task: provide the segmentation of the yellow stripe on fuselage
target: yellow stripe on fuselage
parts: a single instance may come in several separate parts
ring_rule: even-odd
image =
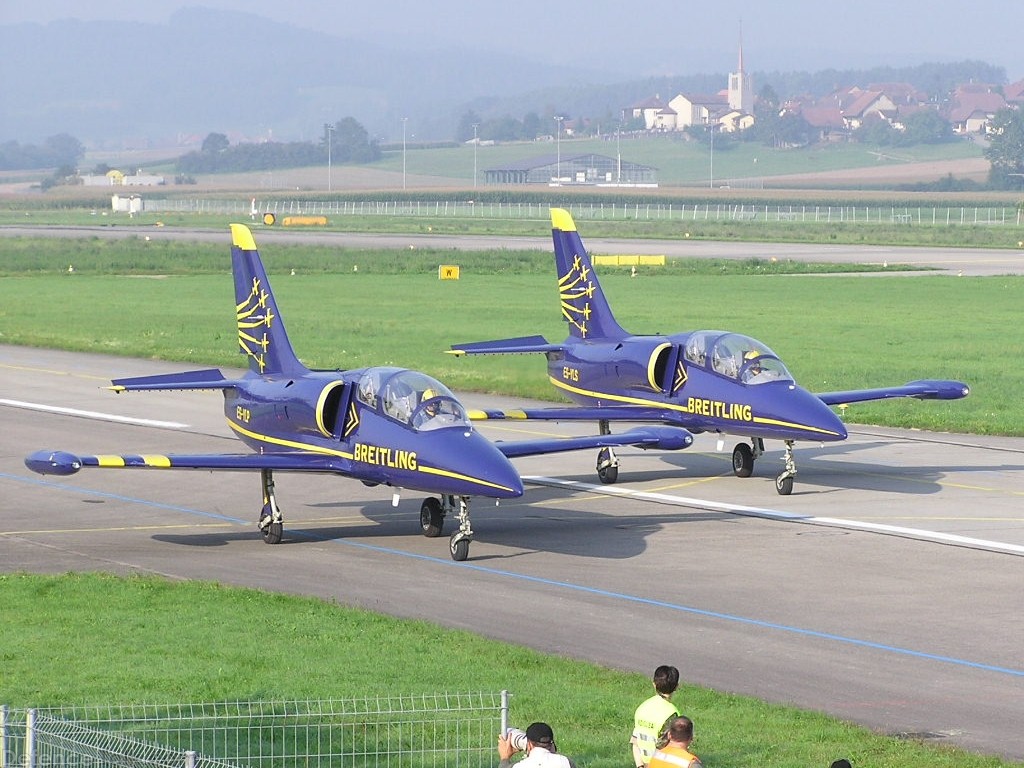
[[[237,432],[259,441],[296,449],[318,454],[338,456],[349,460],[356,461],[352,453],[301,442],[282,439],[259,434],[247,429],[227,418],[228,425]],[[512,489],[473,477],[419,464],[415,471],[440,476],[445,476],[475,483],[482,486],[508,490]]]
[[[587,390],[569,385],[557,378],[549,376],[549,381],[556,387],[577,394],[598,399],[656,408],[688,414],[693,412],[680,404],[660,402],[647,399]],[[774,426],[805,430],[809,432],[815,432],[826,435],[838,435],[834,431],[803,424],[787,422],[761,417],[753,416],[751,423],[768,426]],[[745,423],[737,420],[737,424]]]

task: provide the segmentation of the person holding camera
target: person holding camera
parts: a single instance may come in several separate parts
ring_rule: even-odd
[[[500,759],[499,768],[510,768],[512,756],[518,752],[525,752],[525,757],[514,765],[518,768],[576,768],[569,758],[557,753],[553,731],[547,723],[536,722],[529,725],[525,732],[510,728],[507,733],[498,737],[498,752]]]

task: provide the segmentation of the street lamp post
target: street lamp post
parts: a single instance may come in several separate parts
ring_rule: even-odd
[[[408,117],[401,117],[402,125],[402,168],[403,190],[406,189],[406,128]]]
[[[710,188],[714,189],[714,174],[713,170],[714,146],[715,126],[709,122],[710,138],[710,171],[709,182]]]
[[[556,124],[556,179],[558,184],[561,185],[560,158],[560,139],[562,124],[564,116],[559,115],[554,117]]]
[[[328,192],[332,191],[332,153],[333,135],[334,127],[326,123],[325,128],[327,133],[328,153]]]
[[[474,189],[477,185],[477,159],[478,137],[478,122],[472,125],[474,132],[473,138],[474,150],[473,182]]]

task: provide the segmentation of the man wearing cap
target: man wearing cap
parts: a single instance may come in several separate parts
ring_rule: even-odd
[[[516,764],[516,768],[575,768],[571,760],[564,756],[557,753],[553,732],[548,724],[541,722],[534,722],[525,730],[526,738],[525,758]],[[498,768],[510,768],[512,755],[517,751],[506,734],[498,737],[498,753],[501,761]]]

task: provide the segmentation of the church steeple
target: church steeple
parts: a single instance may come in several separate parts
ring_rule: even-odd
[[[744,63],[742,33],[742,22],[740,22],[740,30],[738,60],[738,70],[729,76],[728,99],[730,108],[748,114],[753,113],[753,93],[752,84],[744,69]]]

